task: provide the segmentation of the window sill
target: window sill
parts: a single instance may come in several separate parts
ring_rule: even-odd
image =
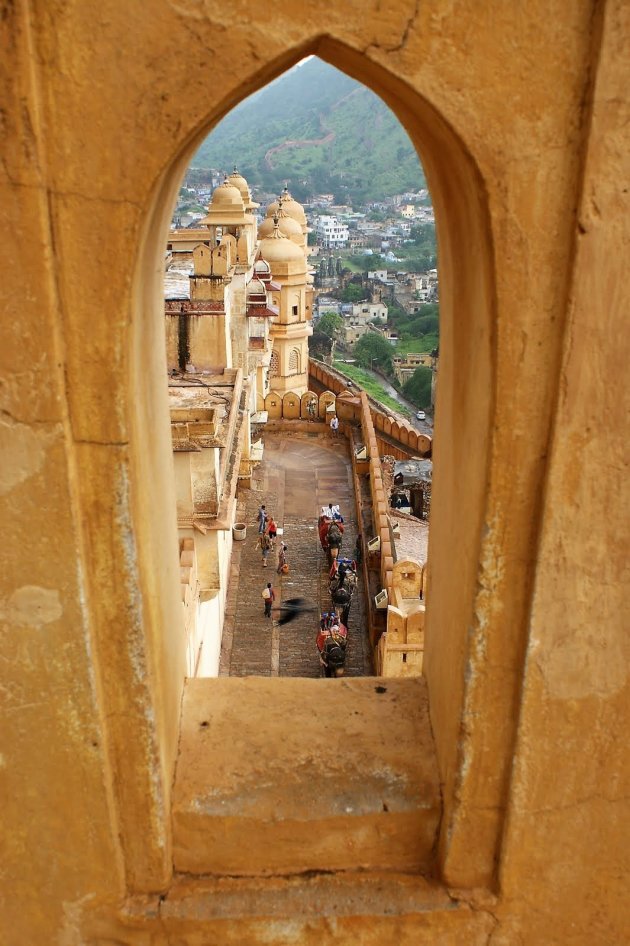
[[[179,753],[173,798],[174,870],[195,874],[254,876],[300,873],[313,870],[430,870],[440,814],[440,789],[428,713],[426,686],[422,679],[343,678],[339,680],[247,678],[188,679],[184,695]]]

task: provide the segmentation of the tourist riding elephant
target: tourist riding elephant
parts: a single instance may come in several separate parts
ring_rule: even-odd
[[[342,534],[344,530],[344,524],[325,515],[320,515],[318,522],[318,528],[320,540],[323,550],[327,552],[331,560],[337,558],[342,542]]]
[[[337,558],[342,544],[342,535],[343,525],[333,520],[329,525],[326,538],[331,559]]]

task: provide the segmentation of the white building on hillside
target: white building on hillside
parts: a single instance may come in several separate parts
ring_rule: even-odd
[[[361,322],[366,323],[375,319],[378,319],[386,322],[388,317],[388,308],[383,302],[369,302],[365,301],[353,305],[352,310],[352,318]]]
[[[349,231],[347,225],[343,223],[335,216],[323,215],[317,219],[316,226],[316,234],[318,242],[325,248],[341,248],[347,245],[349,237]]]

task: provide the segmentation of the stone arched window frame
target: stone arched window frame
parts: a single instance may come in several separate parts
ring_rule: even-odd
[[[276,60],[256,64],[256,69],[227,90],[220,109],[210,115],[200,112],[194,127],[176,137],[162,180],[153,193],[138,252],[132,309],[131,373],[135,398],[129,420],[134,456],[144,458],[135,471],[139,489],[134,489],[130,517],[136,539],[142,600],[154,602],[155,627],[145,640],[152,663],[160,668],[160,723],[143,725],[164,749],[166,774],[172,770],[177,742],[177,723],[183,680],[175,679],[163,655],[177,608],[177,588],[167,589],[162,598],[151,595],[152,576],[167,571],[164,550],[176,546],[167,523],[158,523],[165,536],[156,541],[154,490],[141,489],[141,470],[164,466],[164,439],[153,436],[155,404],[163,402],[162,380],[155,364],[148,373],[145,354],[148,338],[162,329],[160,267],[172,205],[185,169],[196,147],[231,106],[311,52],[367,85],[387,102],[403,123],[421,156],[435,211],[441,264],[442,368],[436,422],[448,425],[444,441],[455,445],[456,457],[435,451],[434,476],[444,487],[435,490],[432,513],[432,586],[426,626],[425,672],[431,697],[431,712],[440,767],[444,780],[444,809],[438,858],[445,873],[451,855],[474,844],[478,852],[475,876],[459,881],[491,885],[501,839],[504,800],[518,724],[511,711],[518,701],[519,674],[511,675],[508,682],[498,661],[476,676],[469,667],[483,659],[470,632],[481,612],[492,612],[493,634],[501,622],[494,619],[503,601],[519,631],[508,642],[514,653],[504,659],[517,664],[522,657],[522,635],[526,626],[525,601],[513,611],[508,570],[490,603],[483,597],[484,583],[477,579],[485,549],[495,539],[492,530],[482,530],[482,523],[491,521],[503,494],[488,491],[493,459],[492,440],[503,427],[495,422],[495,262],[487,190],[466,138],[465,116],[454,113],[446,117],[421,93],[384,66],[335,39],[315,35],[310,42]],[[468,790],[479,793],[481,752],[465,754],[460,735],[463,724],[469,742],[483,744],[488,690],[499,693],[505,725],[493,735],[497,773],[483,799],[485,809],[494,813],[485,820],[483,843],[478,836],[473,804],[461,811],[460,800]],[[524,508],[520,545],[524,553],[511,556],[516,562],[527,561],[526,549],[536,525]],[[466,469],[466,477],[448,474],[454,464]],[[135,786],[139,805],[151,792]],[[448,614],[448,621],[437,622],[435,615]],[[148,829],[157,822],[147,814]],[[121,757],[128,738],[121,739]]]

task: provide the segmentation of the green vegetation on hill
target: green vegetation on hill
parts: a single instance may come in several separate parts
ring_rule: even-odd
[[[430,368],[425,366],[419,366],[404,385],[403,390],[404,395],[407,399],[420,408],[425,409],[430,409],[431,405],[431,396],[432,372]]]
[[[337,313],[331,311],[323,314],[317,322],[317,330],[330,338],[333,338],[343,326],[343,318]]]
[[[361,387],[373,398],[391,410],[407,418],[411,417],[410,411],[389,395],[369,371],[367,371],[356,365],[349,365],[342,361],[335,360],[332,365]]]
[[[384,102],[364,86],[319,59],[313,58],[295,67],[241,103],[217,126],[201,146],[192,163],[194,167],[209,166],[230,171],[234,163],[252,186],[277,193],[287,181],[296,199],[305,200],[316,193],[333,193],[339,202],[379,200],[407,190],[416,190],[425,186],[425,178],[416,153],[404,129]]]
[[[423,272],[437,267],[437,260],[436,233],[434,223],[423,223],[412,228],[410,235],[411,242],[405,244],[401,247],[396,248],[395,253],[398,258],[404,260],[404,268],[412,272]]]
[[[417,312],[408,314],[401,306],[394,302],[388,300],[388,321],[395,329],[399,337],[399,341],[396,347],[396,353],[401,354],[431,351],[439,346],[439,304],[432,304],[422,305]]]
[[[413,338],[409,338],[401,340],[396,344],[394,351],[395,355],[406,355],[412,353],[416,354],[430,352],[439,348],[439,337],[435,334],[427,334]]]
[[[368,332],[359,338],[354,348],[353,354],[357,362],[364,367],[379,367],[386,375],[391,375],[392,371],[392,346],[383,336],[375,332]]]

